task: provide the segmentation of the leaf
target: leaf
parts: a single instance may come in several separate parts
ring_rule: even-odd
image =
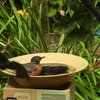
[[[55,32],[62,34],[65,33],[69,33],[74,30],[77,25],[76,24],[72,18],[67,17],[67,19],[65,16],[64,18],[59,21],[60,22],[55,23],[53,28]]]
[[[64,4],[64,0],[57,0],[58,4],[61,6],[65,5]]]
[[[47,15],[48,17],[52,17],[55,16],[56,12],[57,14],[57,8],[54,6],[50,6],[50,7],[49,11]]]
[[[2,28],[0,30],[0,34],[6,29],[7,25],[11,23],[11,22],[14,18],[14,16],[13,16],[11,17],[10,17],[6,24],[4,24]]]
[[[90,30],[89,31],[85,31],[85,32],[84,34],[84,29],[83,28],[77,29],[78,28],[74,29],[74,30],[69,33],[71,34],[67,34],[67,35],[64,40],[63,44],[67,46],[72,45],[80,41],[85,42],[83,43],[87,43],[88,40],[91,40],[91,42],[93,38]]]
[[[50,4],[55,5],[57,4],[57,0],[53,0],[51,1],[49,0]]]

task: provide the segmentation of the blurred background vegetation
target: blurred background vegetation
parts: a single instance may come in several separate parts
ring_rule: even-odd
[[[89,68],[94,64],[93,61],[94,58],[99,59],[100,57],[99,49],[100,41],[99,37],[95,34],[99,28],[100,23],[87,7],[85,5],[83,1],[84,0],[75,0],[73,3],[73,0],[0,0],[0,52],[4,54],[7,58],[11,58],[17,56],[24,55],[32,53],[45,52],[58,52],[72,54],[85,58],[89,63],[87,69],[77,74],[76,77],[75,82],[76,80],[76,85],[75,96],[76,100],[99,100],[100,96],[100,73],[99,69],[96,70],[92,72],[89,72]],[[9,77],[9,76],[4,74],[0,72],[0,93],[2,96],[4,84],[6,83]],[[100,0],[91,0],[91,1],[96,8],[99,4]]]

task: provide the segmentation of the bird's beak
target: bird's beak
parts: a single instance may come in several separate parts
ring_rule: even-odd
[[[44,56],[42,57],[40,58],[42,59],[46,57]]]

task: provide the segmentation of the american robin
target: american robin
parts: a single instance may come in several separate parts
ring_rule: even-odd
[[[89,71],[93,71],[94,70],[100,68],[100,59],[96,59],[95,64],[91,67],[90,67]]]
[[[7,70],[7,71],[12,73],[13,71],[14,75],[15,73],[17,77],[22,78],[26,78],[29,82],[29,76],[26,70],[22,65],[23,64],[18,63],[14,61],[10,61],[6,58],[7,57],[3,55],[5,54],[0,53],[0,69],[3,70]]]
[[[42,65],[40,63],[41,59],[46,57],[34,56],[31,60],[31,62],[29,63],[23,64],[23,65],[28,72],[29,75],[31,76],[35,75],[33,76],[40,75],[42,71]]]

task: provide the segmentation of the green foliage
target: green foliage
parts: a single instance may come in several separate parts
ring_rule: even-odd
[[[39,11],[39,15],[37,18],[32,8],[32,0],[31,2],[27,1],[28,2],[23,1],[23,14],[20,16],[17,11],[17,9],[12,0],[9,0],[11,5],[12,11],[13,14],[11,14],[7,11],[3,5],[0,5],[1,12],[0,13],[1,22],[0,23],[0,35],[1,35],[0,39],[1,41],[0,45],[2,46],[5,44],[1,42],[4,41],[3,42],[5,41],[6,42],[7,35],[8,37],[9,35],[12,41],[11,45],[12,45],[14,49],[12,53],[13,56],[19,55],[32,53],[37,52],[45,52],[43,51],[47,52],[48,50],[46,41],[45,41],[42,29],[41,16],[41,11],[42,7],[40,4]],[[26,13],[28,13],[28,16],[26,16]],[[36,29],[34,33],[34,28]]]
[[[76,75],[76,80],[75,78],[76,84],[76,89],[75,93],[76,97],[76,100],[99,100],[99,96],[98,93],[100,93],[99,87],[97,87],[97,84],[99,84],[100,77],[100,73],[99,69],[95,71],[90,73],[88,70],[93,64],[92,59],[97,58],[99,58],[95,53],[98,47],[97,45],[100,40],[96,37],[94,37],[94,32],[98,29],[99,23],[94,28],[94,17],[90,11],[88,9],[83,3],[81,0],[70,0],[45,0],[46,6],[46,14],[42,16],[42,4],[37,7],[38,12],[35,12],[33,8],[32,7],[32,0],[21,0],[23,5],[22,6],[23,14],[19,15],[16,7],[12,0],[9,0],[12,9],[12,13],[9,13],[6,8],[2,5],[0,5],[0,10],[1,8],[0,15],[0,51],[3,49],[7,46],[6,50],[3,54],[8,58],[10,58],[16,56],[39,52],[49,52],[50,50],[49,45],[50,47],[50,34],[56,34],[56,33],[60,35],[59,43],[57,45],[57,49],[55,49],[55,52],[69,53],[85,58],[89,63],[88,68],[81,72]],[[10,35],[10,42],[8,45],[7,42],[8,38]],[[98,1],[92,0],[96,6],[97,2]],[[12,52],[7,49],[9,47],[10,49],[14,48]],[[1,77],[4,78],[5,74],[2,74],[0,71],[0,75],[4,75]],[[43,23],[44,20],[42,18],[45,16],[46,21]],[[45,40],[45,34],[49,36]],[[95,50],[92,50],[94,46],[97,46],[96,47]],[[97,41],[93,42],[93,38],[97,39],[95,40]],[[3,90],[3,86],[0,85],[1,87],[0,89]],[[45,22],[46,26],[44,30],[44,27],[43,28]],[[50,19],[54,19],[52,25],[52,20]],[[62,12],[63,10],[63,14],[59,14]],[[25,14],[28,13],[28,16]],[[49,7],[48,5],[49,2]]]
[[[94,21],[94,16],[92,14],[84,4],[79,0],[75,0],[73,3],[73,0],[70,0],[66,1],[67,6],[63,5],[64,6],[67,8],[63,11],[66,12],[67,12],[65,16],[61,18],[62,19],[56,22],[58,23],[55,23],[54,28],[54,30],[58,33],[62,34],[62,33],[66,34],[66,35],[63,41],[63,44],[67,46],[72,45],[75,43],[79,43],[77,42],[82,41],[85,43],[87,43],[87,41],[93,41],[93,37],[94,33],[93,31],[94,23],[93,25]],[[73,12],[72,14],[70,13]]]
[[[74,45],[69,45],[71,46],[65,47],[63,45],[62,50],[62,52],[65,53],[70,53],[81,57],[87,60],[89,64],[88,65],[87,69],[86,69],[83,71],[78,73],[76,76],[75,83],[76,81],[75,88],[75,96],[76,100],[99,100],[99,95],[98,95],[100,92],[100,90],[98,86],[96,85],[99,84],[100,84],[100,69],[95,70],[97,71],[89,72],[89,68],[93,65],[93,59],[95,58],[99,59],[98,58],[100,59],[100,57],[97,55],[95,53],[98,47],[99,46],[95,46],[100,42],[100,38],[99,40],[98,37],[95,36],[94,38],[97,40],[93,42],[92,46],[96,48],[93,50],[92,51],[93,47],[92,49],[87,49],[85,44],[81,41],[77,44],[78,43],[74,43]]]
[[[50,7],[48,14],[48,17],[52,17],[56,15],[57,12],[60,12],[60,10],[65,9],[63,8],[68,5],[65,3],[68,3],[64,0],[48,0]],[[53,12],[53,10],[54,10],[54,11]],[[53,14],[52,15],[52,13],[53,13]]]
[[[5,74],[4,73],[0,71],[0,100],[1,100],[1,99],[3,96],[3,91],[4,87],[7,82],[9,78],[9,75]]]

